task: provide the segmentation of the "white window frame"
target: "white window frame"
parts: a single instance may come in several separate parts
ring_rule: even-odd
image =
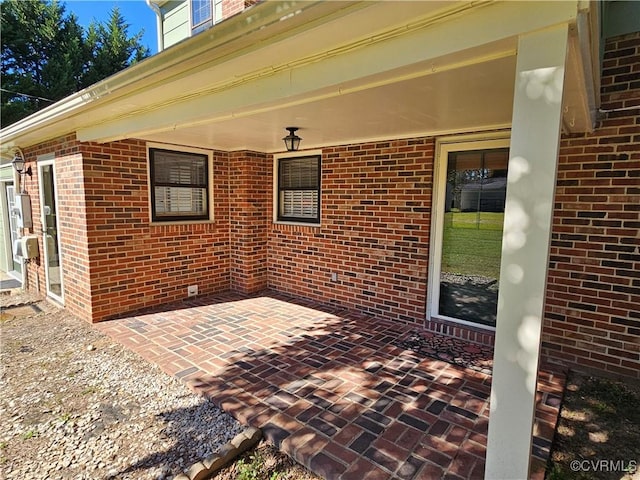
[[[446,186],[447,164],[450,153],[457,152],[510,148],[510,132],[505,132],[498,133],[473,135],[459,135],[448,137],[443,137],[436,140],[436,149],[432,208],[430,254],[428,277],[427,308],[426,315],[427,319],[444,320],[491,331],[495,331],[495,327],[442,315],[438,312],[440,293],[440,274],[442,259],[442,250],[444,211],[444,206],[446,199]]]
[[[213,165],[213,152],[209,150],[169,144],[153,143],[147,143],[147,174],[148,194],[149,216],[150,224],[155,225],[188,224],[193,224],[213,222],[214,218],[214,206],[213,202],[214,198],[213,191],[214,186]],[[151,166],[151,150],[153,149],[173,151],[177,153],[190,153],[207,156],[207,184],[208,218],[192,219],[185,218],[173,220],[169,219],[153,219],[154,204],[153,185]]]
[[[273,174],[273,223],[278,224],[309,226],[320,226],[322,215],[322,150],[307,150],[303,151],[288,152],[274,155]],[[286,219],[280,220],[279,209],[280,205],[279,192],[279,164],[281,159],[300,158],[304,158],[309,157],[319,158],[320,166],[319,176],[318,201],[318,220],[309,222],[305,221],[288,220]]]
[[[193,20],[194,9],[193,8],[193,0],[189,0],[189,19],[190,35],[193,36],[211,27],[222,20],[222,10],[223,0],[208,0],[211,8],[211,18],[194,25]]]

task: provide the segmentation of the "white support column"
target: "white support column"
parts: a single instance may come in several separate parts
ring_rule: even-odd
[[[505,479],[528,479],[534,417],[543,312],[560,133],[565,60],[567,48],[568,26],[562,25],[520,37],[518,46],[507,193],[506,200],[498,307],[485,478],[493,480]]]

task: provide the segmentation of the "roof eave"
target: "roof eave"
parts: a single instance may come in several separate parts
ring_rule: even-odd
[[[193,70],[230,50],[241,50],[244,45],[254,44],[281,30],[293,30],[309,20],[300,14],[315,8],[314,15],[324,16],[357,4],[359,2],[338,2],[306,1],[304,2],[263,2],[254,6],[241,14],[231,17],[214,28],[187,39],[161,52],[63,99],[7,127],[0,130],[1,153],[5,153],[17,146],[24,147],[69,133],[71,129],[65,121],[75,116],[97,108],[115,98],[119,98],[140,87],[141,82],[152,76],[156,79],[163,77],[169,78],[177,72],[184,70],[186,65]],[[80,126],[75,124],[74,131]]]

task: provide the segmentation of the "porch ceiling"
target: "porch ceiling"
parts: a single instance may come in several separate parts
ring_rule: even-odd
[[[278,41],[180,79],[180,88],[176,82],[158,86],[146,92],[132,106],[138,113],[79,132],[88,140],[107,141],[131,136],[151,141],[234,151],[244,149],[268,152],[282,151],[286,126],[297,126],[305,148],[373,140],[508,128],[511,122],[515,71],[517,37],[525,30],[552,23],[576,14],[575,6],[566,1],[560,10],[553,4],[537,4],[534,17],[510,4],[431,2],[367,2],[350,5],[329,20],[311,25]],[[589,113],[581,105],[582,95],[568,101],[567,124],[576,129],[582,128]],[[166,102],[162,108],[144,108],[145,100],[165,95],[168,87],[174,92],[188,91]],[[577,78],[582,63],[570,62],[568,80]],[[580,90],[579,81],[573,81],[571,91]]]
[[[389,83],[384,80],[363,83],[351,82],[338,86],[334,94],[318,94],[303,98],[289,99],[281,104],[265,105],[252,111],[238,112],[198,124],[139,136],[144,140],[220,149],[230,151],[244,149],[269,152],[283,151],[282,137],[286,135],[285,126],[300,126],[298,133],[303,139],[302,148],[310,148],[371,140],[407,137],[444,132],[505,128],[510,124],[513,94],[515,59],[515,51],[508,50],[497,57],[483,63],[460,65],[439,69],[423,66]]]
[[[1,131],[3,150],[13,145],[26,146],[75,130],[80,141],[106,142],[129,138],[232,151],[246,149],[268,152],[282,151],[286,126],[297,126],[305,148],[372,140],[508,128],[511,121],[517,42],[518,36],[564,22],[572,27],[565,93],[565,127],[569,132],[590,130],[589,71],[584,65],[584,31],[580,33],[578,4],[574,2],[414,2],[264,2],[105,81]]]

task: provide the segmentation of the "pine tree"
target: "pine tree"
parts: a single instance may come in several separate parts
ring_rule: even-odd
[[[0,5],[1,13],[1,60],[2,64],[1,95],[1,120],[3,128],[65,97],[113,74],[148,56],[150,51],[141,45],[142,31],[130,38],[127,31],[129,27],[117,8],[113,8],[109,21],[105,24],[92,22],[86,32],[80,25],[74,14],[66,14],[65,6],[54,0],[5,0]]]
[[[60,62],[59,58],[64,45],[70,45],[81,41],[81,35],[73,17],[65,17],[64,7],[57,3],[47,3],[36,1],[12,1],[4,1],[1,5],[2,83],[2,124],[6,125],[46,106],[68,94],[73,73],[68,62]]]
[[[109,21],[104,24],[91,23],[86,38],[86,44],[90,51],[90,59],[86,73],[83,78],[83,85],[86,87],[143,59],[149,55],[148,49],[140,45],[143,31],[131,37],[127,36],[129,26],[125,21],[118,8],[114,7],[111,12]]]

